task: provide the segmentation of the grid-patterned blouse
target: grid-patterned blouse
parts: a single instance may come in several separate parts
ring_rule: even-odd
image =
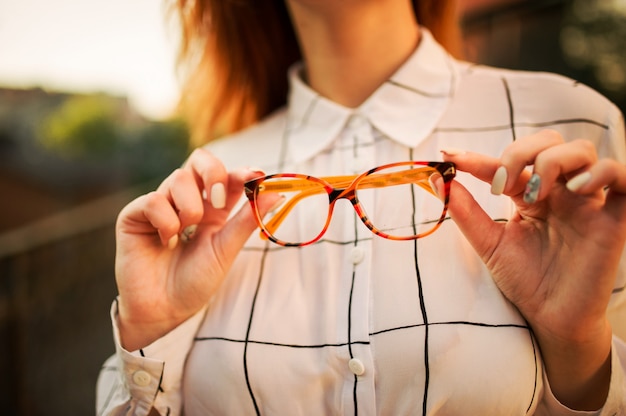
[[[162,414],[197,415],[376,415],[478,415],[579,414],[563,407],[553,398],[544,375],[538,347],[526,322],[500,292],[482,263],[451,219],[430,236],[414,241],[391,241],[374,235],[364,226],[348,203],[337,203],[330,228],[320,242],[306,247],[282,247],[260,239],[256,231],[242,250],[227,279],[205,310],[142,351],[128,352],[121,349],[104,365],[98,389],[98,412],[144,414],[153,405]],[[585,86],[556,75],[508,71],[472,65],[452,59],[424,29],[421,44],[407,62],[359,108],[348,109],[319,96],[300,79],[300,66],[289,73],[291,88],[288,106],[254,127],[207,146],[230,168],[245,166],[261,167],[266,173],[291,172],[322,176],[358,173],[386,163],[413,160],[440,160],[440,149],[457,148],[497,156],[514,140],[545,128],[557,129],[566,139],[587,138],[596,144],[599,154],[626,162],[623,119],[616,107]],[[604,410],[608,414],[626,414],[625,382],[626,347],[616,338],[613,347],[613,371],[610,394]],[[507,221],[514,208],[508,197],[491,195],[489,186],[460,173],[456,179],[464,184],[494,220]],[[623,265],[614,290],[611,312],[626,321],[623,294],[626,270]],[[400,204],[399,213],[410,209],[410,204]],[[394,201],[374,201],[380,208]],[[115,325],[115,303],[111,315]]]

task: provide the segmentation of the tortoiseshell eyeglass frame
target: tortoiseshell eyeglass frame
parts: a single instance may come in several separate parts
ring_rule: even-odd
[[[281,173],[269,175],[253,179],[245,183],[244,188],[246,196],[250,203],[261,231],[261,238],[269,240],[282,246],[299,247],[315,243],[324,235],[330,223],[334,206],[337,200],[346,199],[350,201],[362,222],[376,235],[392,240],[412,240],[421,238],[431,234],[437,230],[446,217],[448,207],[451,183],[456,175],[456,167],[452,162],[406,161],[378,166],[358,175],[331,176],[319,178],[303,174]],[[376,228],[367,217],[356,196],[356,189],[378,188],[409,183],[414,183],[441,200],[443,204],[443,210],[436,224],[426,232],[409,236],[396,236],[390,235]],[[313,239],[302,242],[289,242],[278,239],[273,234],[300,199],[323,192],[327,193],[329,198],[329,209],[325,225],[319,234]],[[257,197],[264,192],[285,192],[302,191],[280,207],[269,220],[264,222],[257,205]],[[437,172],[443,180],[444,195],[438,195],[430,180]],[[375,174],[383,169],[407,167],[407,169],[387,173]],[[275,178],[293,178],[274,182],[265,182]]]

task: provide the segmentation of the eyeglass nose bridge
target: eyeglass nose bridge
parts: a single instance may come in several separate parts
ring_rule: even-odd
[[[325,224],[319,234],[314,238],[306,243],[292,244],[287,244],[288,246],[292,245],[297,246],[308,245],[318,240],[325,234],[327,229],[331,222],[336,202],[341,199],[345,199],[349,201],[360,215],[361,211],[358,205],[358,200],[356,199],[356,195],[354,187],[342,188],[334,188],[328,185],[325,190],[326,190],[329,199],[328,212]],[[276,241],[274,238],[270,237],[271,241]]]
[[[345,199],[349,201],[360,216],[364,214],[360,208],[359,200],[356,195],[355,185],[351,185],[350,187],[346,188],[333,188],[329,193],[329,217],[331,216],[336,202],[341,199]]]
[[[326,226],[328,226],[331,220],[332,215],[334,211],[334,207],[336,202],[341,199],[345,199],[350,202],[360,219],[367,228],[373,231],[375,228],[362,208],[356,194],[356,188],[354,184],[347,188],[334,188],[328,193],[329,197],[329,208]]]
[[[347,188],[333,188],[331,192],[329,192],[329,203],[334,204],[337,200],[342,199],[347,199],[354,204],[353,200],[357,199],[356,198],[354,187]]]

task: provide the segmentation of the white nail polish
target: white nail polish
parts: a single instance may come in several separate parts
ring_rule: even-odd
[[[496,171],[492,180],[491,189],[491,193],[494,195],[501,195],[504,191],[506,185],[508,174],[504,166],[500,166]]]
[[[170,250],[172,250],[177,246],[178,240],[178,235],[175,234],[168,240],[168,244],[167,245]]]
[[[223,183],[218,182],[212,185],[210,192],[210,200],[213,207],[217,209],[221,209],[225,207],[226,203],[226,195],[225,188]]]
[[[457,148],[448,148],[444,149],[441,149],[440,152],[445,154],[449,156],[457,156],[465,154],[466,152],[465,150]]]
[[[442,180],[442,179],[441,175],[437,174],[432,174],[428,179],[429,184],[432,190],[437,197],[441,199],[441,195],[439,194],[439,190],[437,186],[437,181]]]
[[[568,189],[573,192],[576,192],[591,180],[591,173],[589,172],[585,172],[581,174],[580,174],[569,180],[566,184],[567,189]]]

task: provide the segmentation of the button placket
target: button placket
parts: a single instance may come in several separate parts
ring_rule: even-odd
[[[361,157],[357,156],[354,160],[353,158],[351,169],[353,174],[360,174],[364,172],[368,168],[368,164],[366,162],[363,157]]]
[[[363,115],[359,113],[355,113],[350,116],[346,126],[347,133],[350,138],[348,143],[352,146],[358,147],[350,151],[353,157],[349,165],[353,174],[360,174],[369,168],[371,156],[362,145],[371,142],[372,138],[372,128],[367,118]]]
[[[347,123],[348,128],[352,130],[356,130],[367,124],[367,119],[362,115],[358,113],[353,113],[350,117]]]
[[[357,358],[353,358],[348,361],[348,366],[351,372],[356,375],[359,376],[363,375],[365,372],[365,366],[361,360]]]
[[[351,256],[351,260],[354,265],[360,264],[364,259],[365,257],[365,251],[362,247],[358,246],[357,246],[352,249],[350,254]]]

